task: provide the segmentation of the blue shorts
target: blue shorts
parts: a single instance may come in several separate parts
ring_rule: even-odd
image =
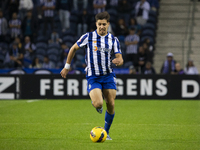
[[[106,75],[100,76],[88,76],[86,77],[87,81],[87,90],[89,94],[90,92],[90,91],[96,88],[98,88],[102,90],[103,89],[115,89],[116,91],[116,77],[114,73],[111,73]]]

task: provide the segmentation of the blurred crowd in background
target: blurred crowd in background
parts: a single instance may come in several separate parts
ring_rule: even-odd
[[[81,35],[95,30],[95,15],[100,12],[106,11],[111,15],[110,22],[109,31],[120,40],[122,54],[125,62],[121,68],[129,68],[129,74],[156,74],[155,70],[153,67],[154,62],[155,40],[157,25],[157,18],[159,14],[159,0],[0,0],[0,68],[41,68],[46,69],[59,68],[63,68],[70,48],[80,37]],[[161,72],[156,73],[171,74],[199,74],[191,59],[187,64],[186,68],[182,69],[180,64],[175,61],[172,53],[168,53],[161,69]],[[83,73],[86,66],[85,61],[85,49],[81,49],[77,51],[71,65],[71,70],[78,70]],[[111,67],[115,68],[114,63]]]

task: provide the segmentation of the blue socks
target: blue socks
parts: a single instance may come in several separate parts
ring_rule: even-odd
[[[107,134],[109,134],[109,130],[113,120],[115,113],[113,114],[109,114],[106,110],[105,117],[105,124],[104,129],[106,130]]]

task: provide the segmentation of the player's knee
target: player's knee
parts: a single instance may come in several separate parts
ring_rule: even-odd
[[[97,102],[93,102],[94,107],[97,108],[101,108],[103,106],[103,102],[99,101],[95,101]]]
[[[115,102],[114,104],[114,100],[112,101],[110,101],[106,104],[109,105],[110,108],[114,108]]]

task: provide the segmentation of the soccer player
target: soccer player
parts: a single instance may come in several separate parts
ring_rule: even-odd
[[[87,33],[81,36],[81,37],[71,48],[69,52],[65,66],[61,71],[61,75],[64,79],[68,73],[70,68],[70,64],[74,56],[76,51],[81,47],[85,46],[86,50],[86,62],[87,66],[86,69],[87,89],[90,97],[92,101],[92,104],[101,115],[103,108],[103,96],[105,100],[107,108],[105,115],[105,125],[104,127],[108,134],[107,140],[112,140],[109,135],[109,130],[113,120],[115,113],[114,106],[114,102],[116,95],[116,86],[115,75],[112,70],[111,65],[111,52],[114,51],[115,57],[112,61],[116,66],[120,66],[123,64],[123,60],[121,52],[120,45],[118,39],[108,32],[109,23],[110,15],[106,11],[99,13],[95,16],[97,29],[95,31]]]

